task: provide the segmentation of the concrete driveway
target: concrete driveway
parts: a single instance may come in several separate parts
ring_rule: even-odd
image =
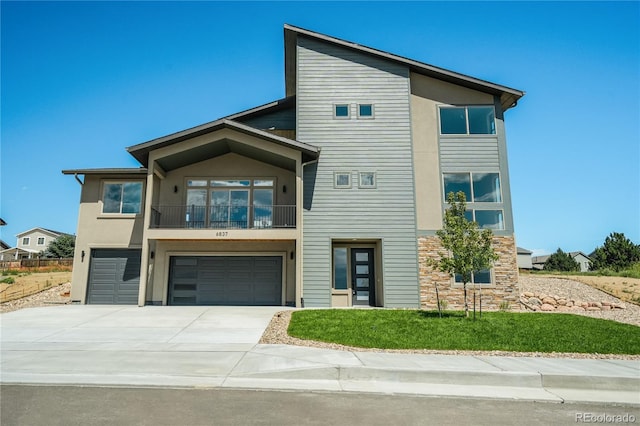
[[[281,306],[268,307],[195,306],[191,307],[153,306],[139,307],[135,306],[72,305],[68,306],[25,309],[1,316],[1,340],[3,344],[84,344],[91,346],[116,346],[121,344],[153,347],[160,350],[194,344],[210,346],[216,348],[221,345],[238,350],[247,350],[253,347],[259,340],[274,314],[287,308]]]

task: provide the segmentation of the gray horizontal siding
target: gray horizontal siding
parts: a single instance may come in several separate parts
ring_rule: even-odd
[[[451,171],[498,171],[500,167],[500,158],[497,138],[473,139],[462,139],[440,138],[440,161],[441,167],[444,172]]]
[[[300,37],[298,42],[297,139],[322,148],[318,164],[305,167],[304,254],[304,292],[305,306],[329,306],[331,302],[331,240],[373,239],[382,241],[384,304],[391,307],[415,307],[419,305],[415,212],[410,123],[408,69],[401,66],[355,52]],[[358,188],[358,175],[360,171],[376,171],[377,189]],[[334,189],[334,175],[336,171],[351,172],[352,189]],[[373,103],[375,119],[358,119],[356,109],[358,103]],[[333,119],[334,103],[349,103],[352,116],[348,119]]]

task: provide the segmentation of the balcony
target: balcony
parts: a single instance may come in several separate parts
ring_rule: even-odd
[[[258,206],[236,205],[218,205],[210,206],[185,205],[181,206],[152,206],[150,228],[155,229],[279,229],[296,227],[296,205],[262,205]]]

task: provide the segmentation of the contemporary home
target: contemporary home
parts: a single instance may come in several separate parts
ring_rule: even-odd
[[[40,253],[46,250],[50,242],[65,234],[65,233],[48,229],[37,227],[17,234],[16,246],[12,248],[7,248],[0,251],[0,260],[15,260],[36,258]]]
[[[435,233],[441,227],[447,192],[464,191],[468,199],[468,217],[494,232],[494,245],[500,257],[492,269],[475,272],[472,283],[483,288],[483,306],[496,308],[503,300],[517,301],[517,266],[503,113],[515,106],[524,92],[294,26],[284,25],[285,93],[282,99],[127,148],[141,168],[85,169],[63,170],[82,184],[71,299],[81,303],[184,305],[287,305],[301,307],[339,307],[366,306],[427,308],[436,306],[435,285],[451,307],[462,305],[461,282],[431,269],[426,259],[437,258],[441,248]]]

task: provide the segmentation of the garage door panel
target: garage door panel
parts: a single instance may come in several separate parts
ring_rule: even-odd
[[[94,249],[91,253],[91,259],[88,288],[87,303],[92,304],[137,304],[139,288],[141,257],[141,250],[105,249]]]
[[[196,256],[194,257],[172,257],[169,287],[169,304],[226,305],[281,305],[282,275],[282,258],[273,256]],[[196,271],[197,277],[195,288],[186,289],[182,277],[187,267]]]

